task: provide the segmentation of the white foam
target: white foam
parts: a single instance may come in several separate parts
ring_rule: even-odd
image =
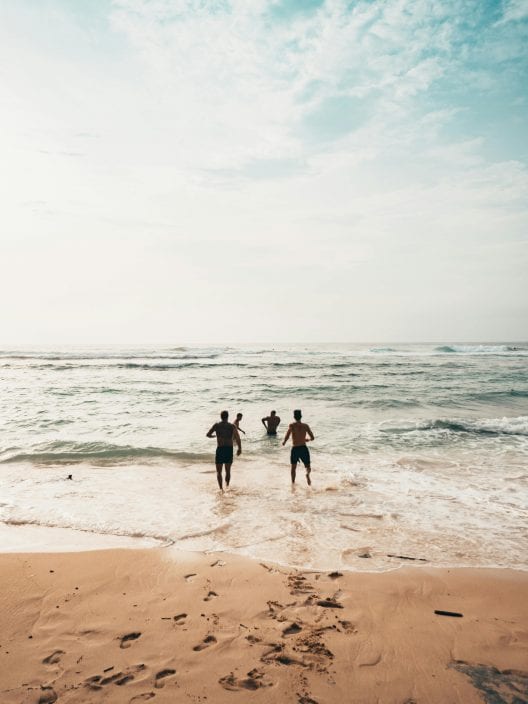
[[[76,552],[105,549],[128,548],[148,548],[158,546],[159,542],[151,539],[143,538],[132,538],[125,536],[102,534],[66,528],[51,528],[46,526],[26,524],[20,525],[4,524],[0,523],[0,553],[61,552]]]
[[[223,496],[217,492],[214,467],[208,465],[158,467],[144,466],[103,468],[80,466],[73,468],[73,481],[66,480],[63,468],[37,468],[5,465],[2,469],[3,492],[0,521],[27,524],[2,528],[0,550],[72,550],[169,544],[190,551],[225,551],[316,569],[352,568],[372,571],[393,568],[399,563],[390,554],[413,556],[429,560],[427,564],[526,567],[526,473],[504,476],[494,461],[487,467],[472,467],[439,454],[435,457],[408,454],[397,463],[390,458],[357,457],[347,465],[335,459],[326,462],[314,452],[313,489],[306,486],[303,471],[299,469],[296,490],[291,492],[288,463],[246,459],[235,461],[231,491]],[[373,557],[369,560],[359,557],[367,545]]]
[[[526,349],[520,349],[514,346],[502,345],[486,345],[481,344],[477,345],[450,345],[454,352],[464,354],[497,354],[512,353],[526,351]]]

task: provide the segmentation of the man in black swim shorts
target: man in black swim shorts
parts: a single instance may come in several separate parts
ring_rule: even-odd
[[[220,490],[223,492],[222,466],[225,466],[225,479],[226,487],[229,487],[231,475],[231,467],[233,460],[233,440],[237,445],[237,456],[241,455],[241,442],[239,433],[235,425],[228,422],[228,411],[222,411],[221,416],[221,422],[214,424],[205,436],[211,438],[216,435],[217,441],[217,446],[215,460],[217,475],[217,479]]]
[[[302,414],[300,410],[295,410],[294,413],[295,422],[290,424],[282,444],[284,446],[291,435],[293,445],[291,451],[290,459],[291,465],[291,476],[292,484],[295,483],[296,475],[296,468],[299,461],[302,461],[306,469],[306,478],[308,485],[311,485],[310,472],[311,474],[311,463],[309,450],[305,443],[310,440],[314,441],[314,436],[308,424],[301,422]]]

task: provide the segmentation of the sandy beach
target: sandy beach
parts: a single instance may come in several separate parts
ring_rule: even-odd
[[[380,574],[300,571],[223,553],[203,554],[158,550],[112,550],[56,554],[12,554],[0,556],[1,592],[0,625],[0,701],[4,704],[28,704],[112,702],[244,702],[248,701],[328,704],[340,702],[398,704],[500,702],[517,703],[528,701],[528,574],[509,570],[406,568]],[[457,613],[463,616],[435,615],[435,610]]]

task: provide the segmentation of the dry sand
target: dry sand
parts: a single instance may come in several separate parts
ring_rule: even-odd
[[[358,704],[513,703],[528,702],[528,573],[493,570],[411,568],[382,574],[348,573],[341,575],[298,571],[228,555],[181,554],[170,550],[115,550],[97,552],[0,556],[0,704],[96,703],[189,702],[226,703],[257,702],[309,704],[353,702]],[[434,614],[435,608],[464,614],[459,618]]]

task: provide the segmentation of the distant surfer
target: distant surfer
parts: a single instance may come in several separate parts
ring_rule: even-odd
[[[222,467],[225,466],[225,480],[226,488],[229,487],[231,475],[231,467],[233,460],[233,441],[237,446],[237,457],[241,454],[242,449],[240,436],[236,426],[228,421],[228,411],[221,411],[221,422],[214,424],[206,435],[209,438],[216,436],[217,442],[217,446],[215,460],[217,475],[217,479],[220,490],[223,491]]]
[[[280,417],[276,415],[276,411],[272,410],[269,416],[262,418],[261,421],[265,428],[269,436],[277,436],[277,429],[281,421]]]
[[[290,458],[291,466],[291,476],[292,484],[295,483],[296,473],[296,468],[299,461],[302,461],[306,470],[306,478],[308,485],[311,485],[310,472],[311,472],[310,455],[309,450],[306,444],[309,440],[314,440],[314,436],[308,424],[301,422],[302,415],[301,410],[294,410],[295,422],[290,424],[282,444],[284,446],[290,437],[292,437],[292,445]]]
[[[238,414],[237,412],[236,418],[233,424],[239,432],[241,432],[245,435],[245,431],[241,428],[240,427],[240,423],[243,417],[243,414],[239,412]]]

